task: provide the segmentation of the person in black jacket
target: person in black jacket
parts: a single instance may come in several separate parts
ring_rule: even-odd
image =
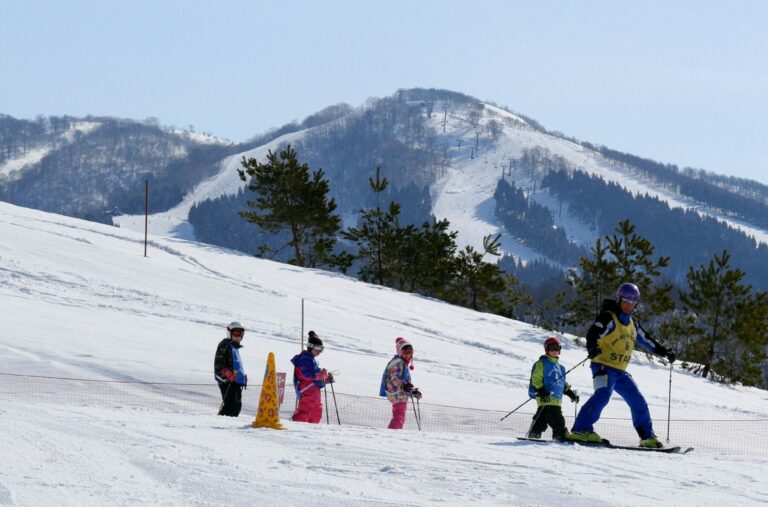
[[[630,374],[626,372],[635,346],[639,346],[648,352],[667,359],[671,364],[676,358],[674,351],[669,350],[654,340],[632,316],[640,300],[640,292],[637,286],[631,283],[624,283],[618,288],[616,298],[604,300],[601,312],[587,332],[587,349],[591,364],[594,392],[579,412],[573,426],[569,439],[578,441],[601,442],[602,438],[594,431],[594,424],[609,401],[614,391],[622,397],[629,405],[634,426],[640,438],[640,446],[654,448],[663,446],[654,433],[651,416],[647,403]]]
[[[238,322],[232,322],[227,327],[228,336],[219,343],[216,350],[214,362],[214,375],[221,392],[222,400],[218,415],[238,417],[242,406],[242,390],[247,384],[247,377],[244,372],[239,351],[244,334],[244,327]]]

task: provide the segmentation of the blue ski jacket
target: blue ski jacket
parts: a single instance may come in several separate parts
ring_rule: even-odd
[[[566,369],[558,363],[558,358],[543,355],[534,364],[531,371],[531,376],[529,384],[529,395],[532,399],[537,397],[536,390],[543,387],[550,393],[550,402],[542,402],[537,398],[537,405],[550,405],[561,406],[564,393],[570,387],[567,383],[565,377]]]
[[[315,379],[321,370],[316,360],[308,350],[304,350],[300,354],[296,355],[291,359],[291,363],[295,366],[293,381],[297,394],[304,386],[299,385],[301,380],[297,374],[296,369],[300,370],[302,376],[306,379]],[[313,383],[319,388],[325,388],[325,383],[320,380],[314,380]]]

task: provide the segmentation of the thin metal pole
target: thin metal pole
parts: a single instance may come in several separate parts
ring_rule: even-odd
[[[413,396],[410,396],[413,408],[414,416],[416,420],[417,424],[418,430],[421,431],[421,427],[419,418],[417,414],[415,403]]]
[[[510,415],[515,412],[523,406],[532,400],[534,398],[528,398],[527,400],[522,403],[510,412],[501,418],[500,421],[502,421]]]
[[[224,395],[218,411],[217,415],[222,415],[222,410],[223,412],[224,405],[228,396],[228,393],[231,387],[231,381],[228,385]]]
[[[147,250],[148,228],[148,180],[145,180],[145,230],[144,253],[144,257],[147,257]]]
[[[532,430],[532,429],[536,424],[541,417],[543,413],[543,406],[539,407],[537,407],[537,413],[524,437],[528,439]]]
[[[671,408],[671,399],[672,381],[672,377],[673,365],[671,361],[670,364],[669,384],[668,401],[668,406],[667,431],[666,442],[669,443],[670,441],[670,430]]]
[[[328,402],[327,389],[322,389],[324,390],[325,398],[326,418],[326,423],[329,424],[329,415]]]
[[[301,333],[300,337],[301,347],[300,351],[304,351],[304,298],[302,298],[301,303]],[[295,405],[295,410],[297,410],[299,401],[299,397],[301,393],[298,394]],[[327,392],[326,394],[326,406],[327,404]]]
[[[416,402],[418,415],[419,425],[420,426],[421,421],[420,402],[418,397],[416,400]]]
[[[332,395],[336,412],[338,425],[341,425],[340,420],[339,414],[338,407],[335,394],[335,390],[333,386],[333,382],[332,381],[329,385],[331,386]]]

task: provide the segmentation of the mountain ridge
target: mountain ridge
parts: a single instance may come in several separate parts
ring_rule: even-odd
[[[487,234],[502,234],[502,251],[523,263],[541,260],[568,267],[530,247],[531,240],[504,229],[493,203],[493,194],[500,179],[515,183],[528,199],[551,211],[553,226],[562,228],[569,241],[584,248],[609,231],[572,214],[568,203],[540,187],[547,168],[560,164],[568,172],[581,172],[621,186],[633,195],[655,197],[669,206],[709,217],[744,234],[742,249],[748,249],[749,237],[754,238],[756,254],[759,246],[768,244],[768,228],[750,219],[750,212],[759,218],[765,205],[763,185],[747,180],[713,176],[693,170],[684,170],[549,132],[534,120],[501,107],[450,90],[402,89],[392,96],[370,101],[358,109],[344,104],[328,107],[300,123],[286,124],[272,135],[252,139],[249,145],[195,146],[197,157],[173,157],[182,147],[164,140],[168,155],[159,167],[142,175],[154,179],[151,205],[150,230],[157,234],[167,234],[190,239],[201,233],[212,243],[235,248],[250,248],[236,239],[246,233],[240,226],[227,243],[217,243],[216,231],[225,222],[240,219],[230,211],[219,217],[208,217],[208,225],[189,223],[189,211],[196,206],[202,214],[213,198],[229,202],[222,209],[244,209],[245,195],[235,173],[242,156],[263,156],[291,142],[311,167],[324,167],[346,226],[354,225],[355,216],[370,197],[366,182],[378,165],[393,185],[392,199],[409,184],[429,192],[426,205],[434,217],[450,219],[452,229],[459,231],[458,245],[470,244],[477,248]],[[143,230],[142,201],[138,178],[115,185],[111,193],[95,192],[115,172],[98,166],[90,172],[74,171],[86,189],[77,193],[80,201],[90,196],[102,213],[91,211],[83,217]],[[41,198],[24,200],[33,186],[0,179],[0,199],[71,215],[71,206],[53,204]],[[682,184],[697,185],[700,193],[717,186],[721,197],[745,209],[720,209],[724,202],[705,202],[679,192]],[[427,218],[425,209],[415,207],[413,221]],[[74,122],[47,120],[59,131]],[[116,192],[131,192],[131,199],[115,198]]]

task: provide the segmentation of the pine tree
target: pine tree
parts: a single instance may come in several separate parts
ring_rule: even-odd
[[[450,224],[447,220],[424,222],[420,228],[412,225],[400,226],[400,205],[394,201],[390,202],[387,208],[381,208],[381,196],[390,184],[386,178],[382,178],[378,167],[374,178],[369,178],[370,189],[376,194],[376,207],[361,211],[362,224],[358,227],[352,227],[341,233],[343,237],[357,244],[357,254],[355,258],[363,262],[357,275],[365,281],[427,295],[437,295],[450,280],[452,276],[456,232],[447,231]]]
[[[394,271],[400,289],[432,296],[438,296],[444,292],[444,288],[449,284],[454,275],[454,255],[456,248],[455,240],[458,233],[454,231],[449,231],[450,224],[447,219],[435,220],[424,222],[420,228],[409,226],[401,232],[402,241],[400,245],[397,265]]]
[[[483,260],[486,255],[499,256],[500,235],[489,235],[483,238],[483,252],[477,251],[471,246],[467,246],[455,256],[455,277],[450,288],[449,297],[455,303],[477,310],[487,310],[500,314],[504,312],[504,301],[502,295],[506,287],[506,283],[502,271],[497,265]]]
[[[535,303],[532,295],[524,289],[519,279],[512,274],[507,273],[505,277],[504,302],[505,302],[505,316],[517,320],[523,320],[524,315],[518,313],[518,308],[529,308]]]
[[[248,181],[248,189],[256,194],[256,201],[248,200],[247,204],[253,211],[240,211],[239,215],[270,233],[288,232],[289,241],[282,247],[291,247],[293,256],[288,263],[305,267],[312,267],[340,265],[339,259],[332,254],[340,227],[340,216],[333,214],[336,207],[335,200],[327,197],[329,185],[321,168],[311,173],[308,165],[299,163],[296,151],[289,146],[278,153],[269,150],[266,163],[260,163],[256,158],[242,159],[242,169],[237,169],[241,180]],[[263,254],[275,250],[263,244],[259,254]]]
[[[566,306],[568,313],[564,322],[573,325],[583,324],[593,318],[599,313],[603,299],[614,296],[616,288],[622,283],[629,282],[636,284],[641,291],[643,304],[638,310],[638,315],[641,319],[644,315],[656,318],[674,307],[671,295],[672,285],[668,283],[657,283],[661,276],[661,269],[668,265],[669,257],[660,257],[654,261],[652,257],[655,250],[650,241],[636,234],[634,225],[627,220],[619,221],[614,235],[595,240],[595,247],[591,250],[592,258],[579,258],[580,270],[569,270],[569,284],[573,287],[577,297]]]
[[[630,282],[638,286],[643,296],[643,306],[638,310],[639,315],[658,315],[675,308],[671,296],[672,285],[668,283],[659,284],[655,282],[661,277],[661,269],[668,267],[670,258],[662,256],[652,260],[655,248],[650,241],[634,233],[636,228],[628,219],[619,222],[614,236],[606,238],[609,251],[616,258],[618,276],[621,283]]]
[[[591,250],[592,259],[582,256],[579,260],[580,270],[570,268],[568,282],[573,288],[577,296],[574,300],[566,304],[567,313],[564,319],[567,324],[578,326],[595,317],[599,314],[602,302],[605,298],[612,296],[619,284],[618,265],[616,261],[609,257],[608,247],[603,244],[603,239],[597,238],[595,245]]]
[[[400,205],[392,201],[386,209],[382,208],[380,200],[382,192],[386,189],[389,183],[387,179],[381,177],[380,167],[377,167],[375,179],[369,177],[369,184],[376,197],[376,207],[361,211],[362,223],[360,227],[352,227],[342,232],[342,237],[356,243],[358,248],[355,258],[362,261],[358,276],[364,281],[382,285],[391,286],[393,279],[392,270],[402,238],[402,232],[399,226],[398,219],[400,212]]]
[[[691,363],[690,369],[704,377],[710,377],[719,381],[737,381],[749,385],[765,386],[765,378],[760,366],[766,359],[766,347],[768,343],[768,292],[752,292],[752,286],[740,283],[746,274],[739,269],[733,269],[729,266],[730,256],[726,249],[721,255],[715,255],[706,268],[703,264],[697,269],[690,268],[687,275],[688,291],[680,294],[684,314],[676,319],[675,327],[683,341],[681,359]]]

